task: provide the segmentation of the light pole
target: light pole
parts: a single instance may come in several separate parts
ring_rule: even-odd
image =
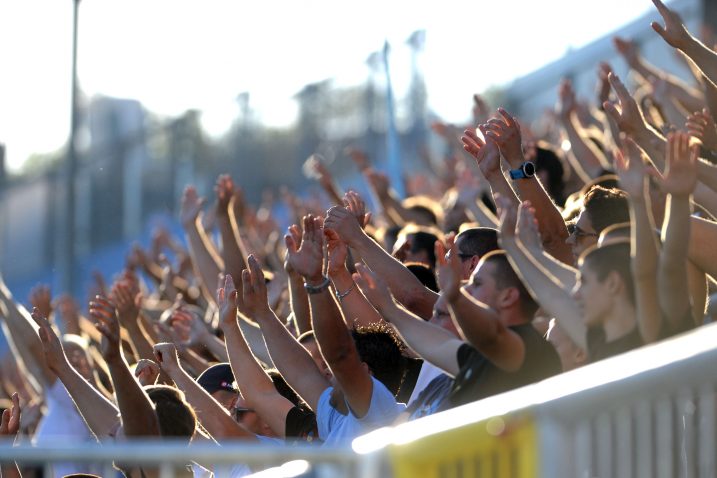
[[[79,111],[78,104],[77,61],[78,31],[78,16],[80,0],[73,0],[73,27],[71,81],[71,112],[70,133],[68,142],[65,173],[65,185],[66,197],[64,225],[65,231],[65,241],[60,262],[62,266],[61,281],[61,286],[64,291],[74,295],[76,284],[76,250],[75,246],[76,198],[75,176],[77,169],[77,158],[76,141]]]

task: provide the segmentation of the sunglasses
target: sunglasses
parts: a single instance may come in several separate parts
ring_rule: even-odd
[[[583,231],[582,229],[581,229],[576,225],[571,225],[567,227],[570,235],[576,238],[585,237],[598,237],[599,235],[600,234]]]
[[[241,419],[245,414],[250,412],[254,412],[255,410],[250,408],[244,407],[234,407],[233,409],[233,413],[235,421],[240,421]]]

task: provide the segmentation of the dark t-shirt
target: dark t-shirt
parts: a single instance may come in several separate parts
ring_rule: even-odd
[[[589,359],[591,363],[623,353],[627,352],[636,348],[641,347],[644,343],[640,334],[637,325],[631,332],[615,340],[608,342],[606,340],[605,333],[602,327],[593,327],[588,329],[586,338],[587,340],[587,351]]]
[[[441,374],[430,382],[428,384],[413,402],[408,406],[407,411],[409,414],[409,421],[417,419],[435,413],[445,398],[450,395],[453,383],[453,378],[445,374]]]
[[[440,408],[442,410],[474,401],[517,388],[545,379],[562,371],[559,358],[553,346],[543,338],[530,323],[508,327],[521,337],[525,345],[525,354],[523,363],[520,369],[514,372],[507,372],[499,368],[486,358],[477,349],[466,343],[458,349],[457,358],[460,370],[454,381],[449,399],[444,401]]]
[[[286,442],[295,442],[304,441],[309,443],[318,440],[318,430],[315,413],[311,411],[295,406],[287,412],[285,428]]]

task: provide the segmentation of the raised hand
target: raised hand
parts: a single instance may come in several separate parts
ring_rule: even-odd
[[[458,249],[455,243],[455,235],[451,234],[445,238],[446,246],[440,240],[435,242],[436,270],[441,294],[444,295],[449,302],[452,302],[459,297],[463,271],[461,261]],[[447,250],[450,253],[446,254]]]
[[[472,110],[473,118],[473,124],[480,124],[485,123],[488,121],[490,113],[490,109],[487,104],[483,97],[478,94],[473,94],[473,106]]]
[[[637,46],[634,41],[627,39],[619,37],[613,37],[613,43],[616,49],[620,55],[624,58],[628,65],[634,68],[639,62],[639,52]]]
[[[219,314],[220,321],[219,323],[222,328],[226,327],[237,326],[237,291],[232,276],[228,274],[224,277],[223,284],[217,290],[217,304],[219,308]]]
[[[301,244],[297,245],[292,235],[286,235],[285,240],[290,267],[305,278],[305,280],[313,282],[322,282],[323,254],[323,234],[321,230],[321,219],[310,214],[303,217],[303,232]]]
[[[697,159],[699,155],[699,145],[695,144],[690,145],[690,137],[687,133],[681,132],[677,132],[668,134],[666,149],[666,167],[663,178],[655,172],[651,173],[659,183],[663,192],[679,197],[683,197],[691,195],[695,188],[697,183]]]
[[[173,372],[179,370],[180,366],[179,359],[176,346],[172,343],[165,342],[156,344],[153,346],[153,350],[156,361],[160,368],[166,372],[171,376]]]
[[[631,96],[627,89],[616,74],[611,73],[607,76],[610,84],[615,91],[619,101],[620,110],[612,103],[608,101],[603,104],[605,111],[617,125],[620,130],[631,135],[645,128],[644,119],[635,99]]]
[[[234,184],[232,178],[227,174],[223,174],[218,177],[214,190],[216,197],[216,213],[218,218],[228,218],[229,206],[234,193]]]
[[[652,0],[658,11],[662,17],[665,23],[664,27],[657,22],[651,22],[652,28],[671,46],[678,49],[682,49],[690,41],[691,36],[684,25],[679,15],[665,6],[661,0]]]
[[[507,240],[515,240],[516,235],[517,211],[516,205],[508,198],[504,196],[498,195],[495,199],[500,221],[499,226],[499,241],[502,243]]]
[[[497,174],[502,174],[500,168],[500,154],[497,144],[491,139],[487,138],[484,140],[479,137],[474,130],[466,129],[461,139],[464,145],[464,149],[475,158],[481,171],[487,178]],[[484,125],[478,126],[485,138],[487,132]]]
[[[611,66],[607,63],[601,62],[599,66],[598,73],[598,80],[597,93],[599,105],[602,106],[604,102],[609,101],[609,99],[611,88],[608,77],[612,70]]]
[[[572,113],[576,110],[577,104],[574,90],[572,86],[572,82],[568,79],[563,79],[559,85],[558,94],[559,101],[556,110],[558,114],[564,121],[568,119]]]
[[[16,391],[12,396],[12,409],[4,409],[0,423],[0,436],[8,437],[14,439],[17,435],[20,428],[21,414],[21,410],[19,402],[19,397]]]
[[[324,223],[324,229],[330,229],[336,232],[343,241],[350,245],[364,235],[361,227],[355,215],[350,212],[347,208],[335,206],[328,210]]]
[[[695,112],[688,117],[686,127],[690,135],[701,141],[706,149],[717,151],[717,127],[711,114],[707,108],[705,108],[701,111]]]
[[[641,201],[647,191],[645,190],[647,174],[644,154],[637,144],[630,138],[623,134],[621,134],[621,141],[623,145],[622,149],[614,151],[615,162],[614,166],[619,179],[620,188],[629,194],[632,201]]]
[[[127,328],[133,326],[136,322],[139,316],[140,309],[142,298],[141,292],[131,287],[124,281],[119,281],[112,288],[112,297],[117,309],[117,314],[121,325]]]
[[[355,264],[357,272],[353,273],[353,279],[362,291],[364,295],[379,312],[386,310],[390,307],[396,306],[388,286],[383,279],[376,275],[362,263]],[[386,314],[383,319],[386,320]]]
[[[250,255],[248,259],[248,264],[249,268],[242,271],[242,295],[246,312],[252,317],[262,317],[271,312],[268,300],[267,288],[264,274],[258,261],[254,255]]]
[[[324,229],[324,232],[327,244],[328,256],[328,262],[327,273],[329,277],[334,277],[342,272],[346,271],[346,266],[345,264],[348,253],[348,247],[344,241],[340,237],[337,232],[331,229]]]
[[[522,244],[531,249],[535,249],[542,248],[542,243],[540,235],[538,222],[536,216],[535,209],[529,201],[525,201],[519,204],[517,214],[517,222],[515,230],[515,234]]]
[[[29,301],[31,305],[39,310],[40,314],[44,317],[49,318],[52,311],[51,298],[51,294],[49,286],[43,284],[39,284],[30,291]]]
[[[347,147],[345,150],[345,154],[347,154],[356,165],[358,167],[359,171],[363,172],[370,168],[370,162],[368,157],[365,152],[357,148],[351,147]]]
[[[356,217],[361,227],[365,229],[369,223],[371,218],[371,213],[366,211],[366,206],[364,201],[358,192],[351,190],[344,194],[344,199],[343,199],[345,207]]]
[[[136,365],[134,373],[139,382],[143,387],[156,384],[160,371],[159,366],[154,361],[147,359],[140,359]]]
[[[79,324],[80,316],[79,307],[73,297],[67,294],[62,294],[55,302],[55,308],[59,311],[57,323],[62,323],[61,329],[66,333],[72,333],[78,335],[81,333]]]
[[[36,324],[39,326],[38,332],[44,351],[46,363],[49,369],[56,373],[64,366],[70,366],[64,353],[64,350],[60,339],[45,316],[40,312],[38,308],[34,308],[31,315]]]
[[[390,181],[387,175],[371,168],[365,171],[366,178],[371,185],[377,195],[382,198],[388,197],[390,194]]]
[[[193,227],[200,213],[205,202],[205,198],[200,198],[194,186],[187,186],[184,191],[181,203],[180,214],[180,220],[184,228]]]
[[[498,147],[500,152],[512,167],[517,169],[524,160],[522,145],[522,139],[519,125],[515,118],[502,108],[498,108],[498,112],[502,119],[493,118],[487,124],[485,133],[486,139],[492,140]]]
[[[90,302],[89,315],[98,331],[103,335],[102,339],[100,349],[102,355],[106,362],[110,362],[115,361],[121,358],[120,331],[120,324],[115,305],[105,297],[97,296],[94,301]]]

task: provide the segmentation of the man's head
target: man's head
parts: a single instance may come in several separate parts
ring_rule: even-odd
[[[468,283],[463,287],[472,297],[490,307],[499,313],[502,320],[516,320],[531,321],[538,309],[538,305],[529,293],[511,266],[504,251],[500,250],[485,254],[471,276]]]
[[[460,335],[450,314],[448,307],[448,302],[445,295],[441,294],[435,303],[433,309],[432,317],[428,321],[449,331],[457,337],[461,336]]]
[[[631,270],[630,251],[630,242],[626,240],[620,240],[599,247],[594,246],[584,252],[579,261],[579,277],[573,295],[581,310],[585,324],[589,327],[602,326],[611,315],[628,305],[635,306],[635,296],[634,283]]]
[[[207,368],[197,379],[197,383],[204,389],[227,410],[231,410],[239,397],[239,390],[235,387],[234,382],[235,380],[229,363],[220,363]]]
[[[462,265],[462,279],[467,280],[483,256],[498,249],[498,239],[497,230],[485,227],[477,227],[465,230],[456,236],[455,242]]]
[[[405,369],[405,359],[403,355],[404,344],[399,340],[391,327],[383,323],[376,323],[366,326],[356,326],[351,331],[358,354],[361,359],[367,366],[371,374],[388,388],[393,394],[397,394],[404,377]]]
[[[442,238],[442,234],[436,229],[413,225],[409,225],[403,228],[394,246],[393,255],[403,263],[420,263],[425,264],[433,270],[436,262],[435,251],[435,242]]]
[[[72,367],[86,380],[92,382],[94,378],[93,373],[93,366],[90,354],[88,352],[88,342],[83,338],[74,334],[65,334],[62,338],[62,345],[68,360]]]
[[[602,230],[613,224],[630,222],[629,207],[626,193],[618,189],[606,189],[601,186],[594,186],[584,196],[582,209],[567,241],[572,247],[573,253],[576,258],[591,246],[595,245]]]
[[[185,437],[189,439],[193,436],[197,422],[196,416],[191,406],[185,401],[183,393],[176,388],[164,385],[153,385],[144,388],[150,399],[154,404],[159,423],[160,432],[163,437],[181,438]]]

